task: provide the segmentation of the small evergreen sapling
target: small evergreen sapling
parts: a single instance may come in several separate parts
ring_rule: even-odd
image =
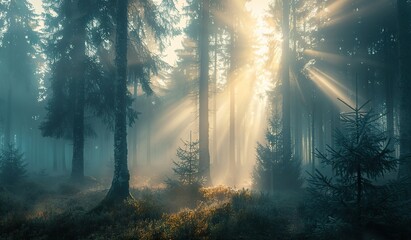
[[[0,157],[0,182],[6,184],[12,185],[22,180],[26,175],[26,164],[23,159],[24,154],[19,152],[19,151],[14,145],[10,145],[5,147],[1,150]]]
[[[348,224],[354,223],[357,230],[361,231],[362,227],[381,213],[382,209],[386,209],[390,197],[386,190],[387,186],[375,184],[375,180],[396,169],[398,161],[391,156],[392,150],[388,148],[389,142],[385,133],[381,131],[377,123],[381,115],[364,110],[367,104],[353,107],[342,101],[348,107],[353,111],[341,114],[341,129],[337,129],[334,140],[336,148],[327,147],[326,153],[317,152],[318,158],[326,165],[331,166],[334,177],[329,177],[324,175],[317,169],[314,174],[310,174],[309,184],[309,188],[314,197],[312,201],[317,203],[316,211],[322,212],[327,219],[337,219]]]
[[[300,188],[302,184],[300,162],[294,158],[288,159],[284,159],[283,150],[282,124],[280,118],[275,115],[270,121],[265,137],[266,139],[266,144],[264,145],[257,143],[257,162],[253,174],[254,183],[258,189],[265,191],[286,190],[294,190]]]
[[[199,141],[192,141],[191,136],[190,132],[190,141],[182,141],[184,147],[178,147],[176,156],[179,158],[179,161],[173,161],[174,166],[173,169],[174,173],[178,179],[177,182],[171,180],[167,180],[169,185],[177,184],[181,186],[189,186],[187,187],[196,186],[200,187],[203,183],[203,180],[199,171]]]

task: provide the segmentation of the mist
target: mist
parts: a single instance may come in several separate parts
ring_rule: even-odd
[[[411,104],[408,94],[411,89],[411,6],[408,1],[306,0],[263,1],[259,0],[146,0],[3,0],[0,6],[0,238],[11,239],[372,239],[408,239],[411,207],[410,200]]]

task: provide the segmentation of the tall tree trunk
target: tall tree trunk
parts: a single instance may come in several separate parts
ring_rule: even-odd
[[[62,171],[65,172],[66,172],[67,169],[66,164],[66,160],[65,145],[65,140],[63,139],[61,139],[61,161]]]
[[[57,172],[58,168],[58,163],[57,148],[57,141],[53,141],[52,151],[53,159],[53,171],[56,172]]]
[[[316,143],[315,145],[316,137],[315,131],[316,129],[315,125],[316,119],[316,110],[315,112],[316,106],[316,94],[315,87],[313,84],[314,91],[313,89],[312,104],[311,123],[311,169],[313,175],[315,172],[316,163],[315,162],[315,155]]]
[[[235,67],[231,66],[230,75],[230,81],[229,86],[230,96],[229,125],[229,166],[233,174],[235,172],[236,165],[235,144],[236,146],[235,129],[236,129],[235,124],[236,123],[235,118],[235,89],[234,76],[233,71],[234,73],[234,68]],[[233,65],[233,58],[231,61],[231,65]],[[234,175],[231,176],[234,178]],[[233,34],[232,37],[234,37]]]
[[[128,0],[117,0],[116,7],[116,41],[115,45],[116,51],[116,57],[115,61],[116,69],[116,78],[114,83],[115,99],[115,118],[114,141],[114,174],[111,187],[104,201],[110,204],[116,201],[121,201],[131,197],[129,190],[129,182],[130,176],[127,163],[127,135],[126,112],[126,102],[127,86],[126,82],[127,78],[127,49],[128,15],[127,6],[128,8]]]
[[[149,105],[150,109],[148,109],[148,114],[147,131],[147,154],[146,165],[149,166],[150,166],[151,162],[151,153],[152,149],[151,142],[151,131],[152,125],[151,127],[152,118],[152,114],[153,108],[152,110],[151,100]]]
[[[408,94],[411,90],[411,52],[410,41],[411,41],[409,9],[411,5],[405,0],[397,0],[399,39],[399,66],[401,91],[400,102],[400,158],[405,162],[400,167],[399,174],[403,176],[409,176],[411,172],[411,123],[411,99]]]
[[[12,143],[11,131],[12,119],[12,82],[11,84],[12,79],[9,80],[9,85],[7,95],[7,105],[5,127],[4,142],[4,146],[9,147]]]
[[[394,142],[394,86],[396,82],[395,73],[394,74],[395,64],[392,63],[392,57],[391,51],[393,50],[390,45],[387,46],[386,44],[384,53],[385,63],[385,92],[386,114],[387,121],[386,125],[387,129],[387,134],[389,141],[390,139],[389,145],[390,149],[394,150],[395,147]],[[386,33],[384,40],[388,45],[389,41],[388,39],[389,37]],[[396,154],[393,152],[393,156]]]
[[[238,67],[238,42],[237,29],[238,21],[236,9],[233,7],[232,11],[227,12],[231,15],[231,24],[229,32],[230,38],[230,53],[229,84],[229,93],[230,97],[229,116],[229,160],[230,178],[231,184],[236,185],[236,178],[239,159],[238,157],[240,156],[237,144],[239,143],[235,140],[240,137],[236,133],[237,126],[236,125],[237,121],[236,120],[236,76],[235,72]]]
[[[290,13],[289,4],[289,0],[283,0],[283,22],[282,26],[283,38],[282,66],[282,81],[283,99],[282,108],[283,140],[283,160],[288,162],[291,158],[291,142],[290,119],[290,91],[289,68],[289,11]]]
[[[138,131],[136,123],[132,129],[133,135],[133,144],[132,148],[133,154],[132,153],[133,159],[133,164],[132,169],[136,168],[137,166],[138,161],[137,154],[138,135]],[[134,110],[137,111],[138,111],[137,107],[138,95],[138,80],[139,79],[135,78],[134,83],[134,88],[133,92],[134,98]]]
[[[213,95],[213,107],[214,111],[213,118],[213,147],[212,145],[213,153],[213,162],[216,166],[218,160],[217,159],[217,84],[218,76],[217,72],[218,66],[218,30],[217,28],[215,34],[214,38],[215,42],[214,43],[214,74]]]
[[[74,60],[77,64],[75,66],[74,91],[73,92],[75,97],[74,104],[73,129],[73,147],[72,170],[71,175],[74,180],[81,180],[84,176],[84,127],[85,95],[85,58],[86,60],[85,51],[86,27],[81,18],[75,19],[76,23],[76,30],[75,37],[74,48],[76,52],[75,55]],[[74,1],[73,5],[74,3],[78,6],[78,1]]]
[[[209,43],[208,39],[209,35],[208,27],[209,21],[209,0],[203,0],[201,7],[201,30],[199,40],[199,48],[200,66],[199,89],[199,169],[201,173],[206,180],[206,184],[211,185],[210,170],[209,138],[209,137],[208,100],[208,91],[209,69]]]

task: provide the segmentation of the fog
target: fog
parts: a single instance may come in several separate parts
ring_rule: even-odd
[[[369,0],[176,0],[2,0],[0,4],[0,230],[0,238],[23,239],[339,239],[407,239],[409,235],[411,183],[411,101],[408,95],[411,89],[411,4],[407,1]]]

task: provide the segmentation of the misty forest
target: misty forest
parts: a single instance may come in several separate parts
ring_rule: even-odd
[[[411,2],[407,0],[0,0],[0,239],[293,239],[355,239],[362,240],[411,239]]]

